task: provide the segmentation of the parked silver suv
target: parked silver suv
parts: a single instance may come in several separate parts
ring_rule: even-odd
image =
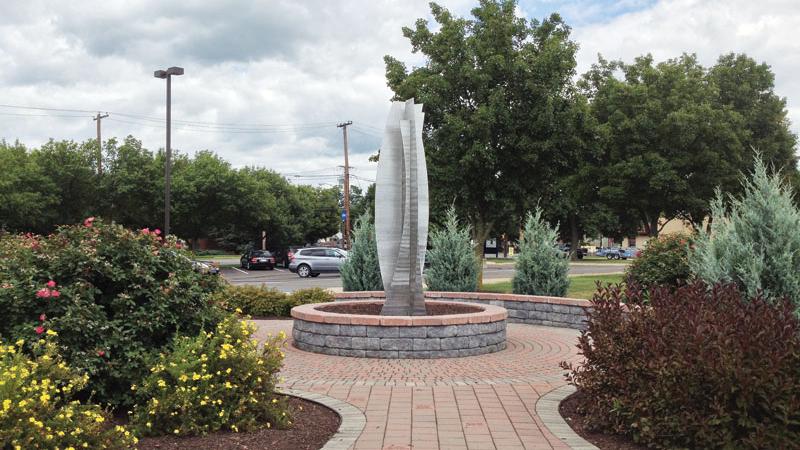
[[[289,266],[290,271],[297,274],[301,277],[318,277],[321,273],[332,272],[339,272],[341,266],[347,257],[347,252],[341,249],[335,248],[313,247],[299,249],[295,252]]]

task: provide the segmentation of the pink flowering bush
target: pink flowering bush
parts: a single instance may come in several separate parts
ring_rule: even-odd
[[[12,341],[19,339],[33,341],[50,330],[57,331],[60,352],[69,365],[90,375],[86,392],[96,400],[114,405],[130,405],[134,402],[129,388],[147,374],[145,361],[168,345],[177,333],[195,334],[206,328],[213,327],[221,320],[221,312],[208,300],[220,287],[218,277],[208,277],[194,271],[191,262],[171,239],[164,240],[158,230],[130,230],[89,217],[82,224],[62,227],[49,236],[23,235],[6,235],[0,238],[0,309],[3,313],[0,322],[0,337]]]

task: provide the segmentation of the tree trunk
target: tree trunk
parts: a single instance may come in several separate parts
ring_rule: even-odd
[[[648,221],[649,233],[650,237],[658,237],[659,233],[659,222],[660,214],[656,213],[657,214],[646,214],[646,220]]]
[[[476,219],[476,222],[473,227],[473,238],[475,242],[473,249],[479,265],[477,285],[479,291],[483,285],[484,245],[492,226],[491,222],[488,223],[484,222],[480,219]]]
[[[573,261],[578,259],[578,252],[580,248],[580,238],[578,230],[577,215],[573,213],[569,215],[570,235],[571,254],[570,257]]]

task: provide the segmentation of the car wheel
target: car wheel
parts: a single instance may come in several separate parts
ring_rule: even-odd
[[[610,254],[609,254],[605,256],[608,257],[606,258],[610,260],[614,259],[614,255]]]
[[[312,277],[316,278],[317,277],[321,274],[319,273],[312,273],[311,276]]]
[[[311,276],[311,271],[309,266],[305,264],[303,264],[297,267],[297,273],[300,277],[305,278]]]

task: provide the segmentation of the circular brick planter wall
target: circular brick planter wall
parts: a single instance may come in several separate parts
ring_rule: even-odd
[[[427,300],[440,300],[454,302],[465,302],[475,304],[500,306],[506,309],[508,314],[507,322],[578,329],[585,329],[586,313],[591,307],[591,303],[587,300],[557,297],[508,294],[501,294],[478,292],[445,292],[427,291],[423,294]],[[336,302],[357,300],[368,301],[382,300],[385,294],[381,291],[363,291],[353,292],[335,293]]]
[[[427,316],[392,316],[341,314],[318,310],[324,303],[297,306],[292,309],[291,314],[294,319],[293,335],[294,345],[300,349],[313,352],[343,356],[382,358],[437,358],[470,356],[495,352],[506,348],[506,323],[507,313],[504,308],[492,305],[477,305],[480,311],[462,314]],[[365,300],[381,304],[384,300]],[[427,302],[444,304],[449,302]]]

